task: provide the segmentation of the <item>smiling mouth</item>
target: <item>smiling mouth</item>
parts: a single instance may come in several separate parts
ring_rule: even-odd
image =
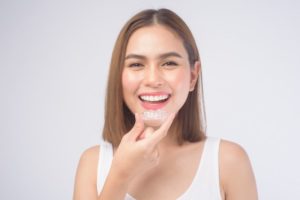
[[[167,94],[163,95],[140,95],[139,98],[141,101],[149,103],[161,103],[165,102],[169,99],[171,95]]]

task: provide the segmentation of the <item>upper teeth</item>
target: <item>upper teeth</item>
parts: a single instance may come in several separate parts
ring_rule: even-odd
[[[161,95],[157,96],[140,96],[142,100],[149,101],[159,101],[164,100],[168,98],[168,95]]]

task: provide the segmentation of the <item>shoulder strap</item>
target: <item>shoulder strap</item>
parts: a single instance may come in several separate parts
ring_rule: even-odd
[[[198,169],[191,186],[185,195],[180,198],[180,200],[184,200],[197,198],[208,199],[221,199],[220,193],[219,174],[219,149],[220,139],[211,137],[207,137],[204,146],[201,157],[200,163]]]
[[[207,141],[204,157],[203,162],[202,171],[207,173],[209,172],[210,177],[211,181],[210,182],[214,188],[218,189],[219,192],[219,151],[220,139],[218,138],[208,137],[206,143]]]
[[[98,194],[100,193],[104,185],[105,181],[110,169],[111,164],[113,157],[113,148],[111,143],[104,141],[103,141],[100,143],[98,164],[97,173],[97,188]]]

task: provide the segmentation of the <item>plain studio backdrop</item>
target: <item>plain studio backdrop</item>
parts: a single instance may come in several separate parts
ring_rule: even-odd
[[[0,5],[0,120],[0,199],[7,200],[28,199],[33,200],[63,200],[72,198],[75,172],[80,155],[87,148],[100,142],[103,122],[104,100],[107,76],[112,49],[118,33],[125,22],[134,14],[144,8],[170,8],[179,14],[188,24],[197,40],[202,62],[207,120],[207,134],[213,136],[235,141],[243,146],[250,156],[256,177],[260,199],[273,200],[300,199],[300,162],[299,158],[300,146],[300,97],[299,93],[300,51],[300,3],[296,0],[269,1],[265,0],[249,1],[191,1],[157,0],[107,1],[93,0],[79,1],[1,0]]]

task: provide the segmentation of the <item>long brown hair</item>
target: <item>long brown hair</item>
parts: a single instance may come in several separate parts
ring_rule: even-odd
[[[127,44],[129,39],[133,32],[140,28],[157,24],[164,26],[178,35],[182,40],[189,57],[190,66],[193,67],[196,61],[200,61],[199,53],[195,41],[191,32],[183,20],[175,13],[167,9],[161,9],[157,10],[149,9],[138,13],[129,20],[122,29],[118,37],[113,50],[107,86],[105,106],[105,119],[103,131],[103,136],[104,140],[111,142],[114,146],[118,146],[124,134],[130,131],[133,126],[135,121],[134,116],[125,103],[123,97],[121,80]],[[199,141],[205,138],[205,131],[206,127],[205,120],[205,116],[202,81],[202,75],[201,70],[196,84],[194,90],[190,92],[185,103],[179,111],[174,121],[170,130],[175,131],[179,144],[182,144],[184,141],[195,142]]]

